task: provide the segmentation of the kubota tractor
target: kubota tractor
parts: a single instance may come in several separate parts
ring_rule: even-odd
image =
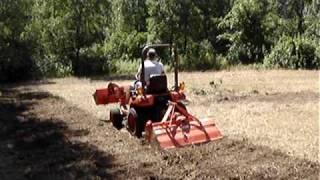
[[[110,120],[115,128],[120,129],[124,127],[133,135],[140,137],[144,136],[145,139],[150,142],[155,142],[165,149],[181,147],[188,145],[208,142],[222,138],[222,135],[214,123],[211,119],[202,119],[200,120],[188,112],[185,105],[186,99],[184,92],[184,83],[178,83],[178,58],[175,46],[170,44],[155,44],[153,45],[148,45],[143,48],[141,62],[142,72],[140,77],[140,81],[142,85],[138,88],[133,89],[129,86],[123,86],[110,82],[107,88],[97,89],[93,96],[97,105],[104,105],[112,103],[118,103],[120,107],[110,110]],[[149,85],[147,86],[145,81],[144,64],[145,54],[149,48],[169,48],[172,55],[174,71],[174,87],[169,90],[166,75],[155,75],[151,76]]]

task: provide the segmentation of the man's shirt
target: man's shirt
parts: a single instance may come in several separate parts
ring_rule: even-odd
[[[164,72],[163,68],[163,64],[162,63],[155,60],[153,61],[147,59],[147,60],[144,61],[145,74],[145,78],[144,76],[147,85],[149,85],[150,81],[150,76],[153,75],[160,75]],[[137,77],[140,78],[141,74],[142,66],[141,68],[141,64],[138,71]]]

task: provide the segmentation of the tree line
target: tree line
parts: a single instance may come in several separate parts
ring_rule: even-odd
[[[164,42],[178,44],[182,70],[197,70],[220,69],[239,64],[259,64],[265,67],[274,68],[307,69],[318,69],[320,65],[320,0],[0,0],[0,81],[10,81],[28,78],[55,77],[71,75],[77,76],[127,72],[135,69],[143,44]]]

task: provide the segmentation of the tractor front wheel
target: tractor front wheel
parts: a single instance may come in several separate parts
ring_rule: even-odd
[[[110,112],[110,120],[115,128],[119,129],[118,130],[122,128],[123,126],[122,122],[123,120],[123,116],[122,116],[119,108],[115,108],[117,109],[111,109]]]
[[[128,119],[127,128],[131,134],[138,137],[139,139],[142,135],[142,133],[144,129],[144,122],[142,118],[138,116],[138,115],[135,109],[131,107],[129,112]]]

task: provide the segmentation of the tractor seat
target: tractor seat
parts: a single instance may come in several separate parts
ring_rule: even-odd
[[[147,87],[147,93],[150,94],[155,94],[166,93],[168,91],[167,82],[167,76],[163,74],[161,75],[151,75],[150,78],[150,83]]]

